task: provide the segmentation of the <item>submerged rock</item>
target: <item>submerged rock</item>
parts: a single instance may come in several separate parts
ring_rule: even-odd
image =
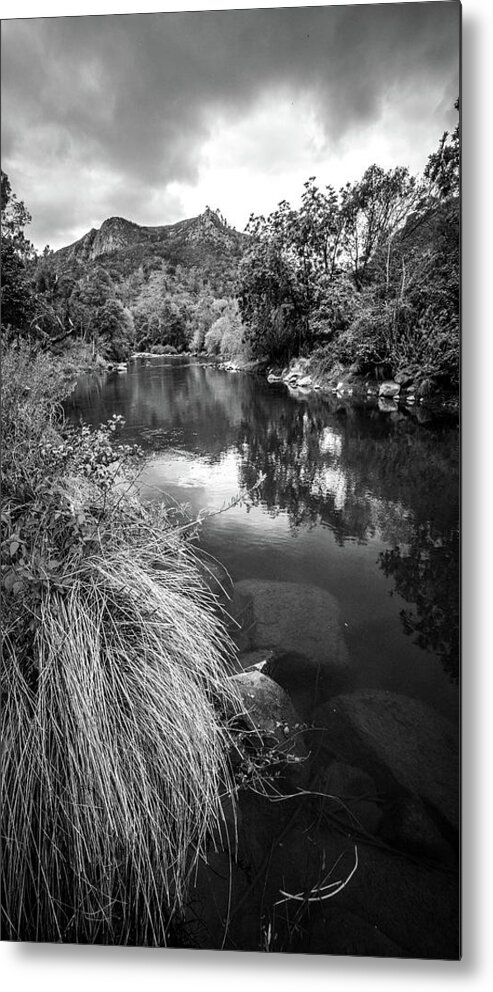
[[[232,615],[241,628],[238,632],[241,649],[273,648],[297,652],[323,665],[345,668],[350,664],[344,637],[339,607],[335,597],[315,586],[293,583],[262,580],[245,580],[236,584],[232,602]]]
[[[350,882],[336,897],[314,908],[318,924],[309,926],[309,938],[304,940],[304,951],[323,953],[457,960],[460,953],[459,895],[457,881],[454,876],[413,863],[402,857],[358,841],[358,868]],[[327,846],[327,858],[334,856]]]
[[[408,792],[420,796],[432,805],[445,820],[456,830],[459,822],[459,771],[457,734],[453,725],[430,707],[418,700],[391,692],[376,690],[363,690],[352,693],[336,696],[315,711],[313,718],[315,725],[325,729],[323,745],[343,760],[354,762],[370,772],[380,788],[389,790],[396,784]]]
[[[271,677],[270,672],[265,669],[271,659],[273,654],[272,650],[266,649],[257,649],[240,653],[238,660],[241,667],[241,671],[247,671],[254,668]]]
[[[423,856],[442,859],[449,859],[453,854],[451,847],[444,838],[438,826],[421,799],[417,796],[405,796],[398,799],[385,809],[379,833],[382,838],[391,846]]]
[[[351,829],[357,829],[361,827],[370,834],[376,834],[378,828],[382,818],[381,808],[377,800],[377,790],[375,782],[370,775],[358,768],[343,762],[332,761],[328,766],[317,778],[316,790],[334,798],[329,799],[331,811]]]
[[[285,689],[289,694],[297,710],[304,719],[308,719],[314,708],[344,688],[347,675],[345,667],[331,665],[325,661],[310,657],[295,651],[286,651],[282,649],[261,652],[266,656],[261,670]]]

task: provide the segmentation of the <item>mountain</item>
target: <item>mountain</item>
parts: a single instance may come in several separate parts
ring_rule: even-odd
[[[112,217],[105,220],[99,230],[93,228],[78,241],[53,253],[52,259],[56,268],[60,270],[97,261],[105,265],[109,256],[122,253],[129,263],[141,264],[145,258],[156,256],[175,264],[198,265],[215,257],[228,257],[234,260],[240,257],[247,237],[232,228],[214,211],[207,207],[205,211],[197,217],[181,221],[174,224],[152,227],[139,225],[122,217]]]
[[[202,348],[209,330],[222,318],[222,333],[240,335],[240,324],[235,296],[239,262],[248,243],[248,236],[230,227],[221,215],[207,207],[199,216],[173,224],[153,227],[140,225],[121,217],[107,218],[99,229],[92,229],[76,242],[44,256],[37,261],[33,276],[37,291],[46,300],[47,306],[41,330],[50,333],[50,321],[71,329],[70,333],[89,341],[97,341],[101,352],[111,357],[122,358],[132,348]],[[220,341],[215,339],[215,349],[220,348]]]

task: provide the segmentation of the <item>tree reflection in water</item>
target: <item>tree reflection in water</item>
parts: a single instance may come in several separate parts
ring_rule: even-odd
[[[271,515],[287,514],[294,534],[304,527],[329,527],[339,547],[349,542],[365,543],[374,540],[384,547],[377,561],[386,576],[393,579],[395,591],[410,604],[401,614],[404,630],[423,648],[438,654],[452,680],[458,677],[459,550],[458,536],[459,463],[457,426],[451,423],[423,422],[423,413],[383,412],[374,404],[352,402],[333,395],[294,396],[282,385],[271,386],[261,377],[230,374],[198,364],[179,363],[132,369],[128,376],[107,378],[104,385],[88,377],[67,405],[70,415],[97,424],[117,412],[127,419],[126,438],[154,451],[177,447],[211,464],[220,464],[235,451],[241,491],[251,490],[262,474],[265,481],[248,497]]]
[[[459,554],[458,509],[459,481],[458,434],[456,426],[450,423],[421,426],[415,417],[400,412],[389,416],[374,407],[352,405],[330,396],[297,401],[287,397],[281,408],[257,397],[254,414],[242,423],[238,441],[242,486],[250,488],[262,472],[266,479],[252,497],[274,514],[286,511],[293,528],[320,525],[329,527],[340,546],[347,541],[368,542],[372,537],[390,545],[377,559],[385,575],[394,579],[395,591],[414,607],[400,611],[403,627],[421,648],[431,651],[441,658],[445,670],[455,682],[459,672]]]

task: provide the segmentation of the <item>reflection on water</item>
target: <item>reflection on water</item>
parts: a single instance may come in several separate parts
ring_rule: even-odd
[[[355,662],[356,684],[383,687],[427,699],[451,717],[456,714],[457,696],[454,685],[458,672],[458,433],[456,425],[423,423],[426,415],[380,410],[375,402],[359,406],[332,396],[296,397],[281,384],[270,385],[260,377],[228,373],[195,362],[134,362],[127,375],[84,376],[66,408],[70,417],[97,424],[117,412],[126,418],[125,439],[138,442],[150,455],[140,485],[145,499],[167,498],[189,504],[192,514],[201,510],[218,511],[241,492],[245,497],[243,503],[210,518],[203,527],[202,543],[226,565],[235,580],[252,577],[309,583],[324,588],[338,598],[347,630],[347,639]]]

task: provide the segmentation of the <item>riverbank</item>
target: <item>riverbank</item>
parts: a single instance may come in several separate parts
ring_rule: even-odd
[[[3,351],[2,458],[3,727],[5,754],[2,781],[2,919],[5,939],[88,943],[165,945],[185,901],[191,871],[206,851],[209,836],[220,833],[224,825],[223,800],[235,792],[230,763],[231,735],[223,714],[243,711],[238,688],[228,676],[233,647],[185,532],[163,507],[143,507],[123,483],[137,456],[132,446],[116,444],[120,417],[96,429],[70,427],[59,419],[59,402],[71,387],[72,364],[21,345]]]
[[[431,380],[421,379],[415,382],[410,376],[398,375],[393,379],[378,380],[370,376],[363,376],[356,366],[346,367],[339,363],[328,365],[314,355],[295,359],[283,368],[270,367],[267,371],[268,382],[282,382],[297,395],[308,395],[314,392],[329,392],[347,399],[354,396],[355,401],[376,398],[380,409],[384,412],[397,412],[400,404],[411,410],[416,406],[423,405],[430,413],[458,416],[460,407],[459,397],[438,389]]]

